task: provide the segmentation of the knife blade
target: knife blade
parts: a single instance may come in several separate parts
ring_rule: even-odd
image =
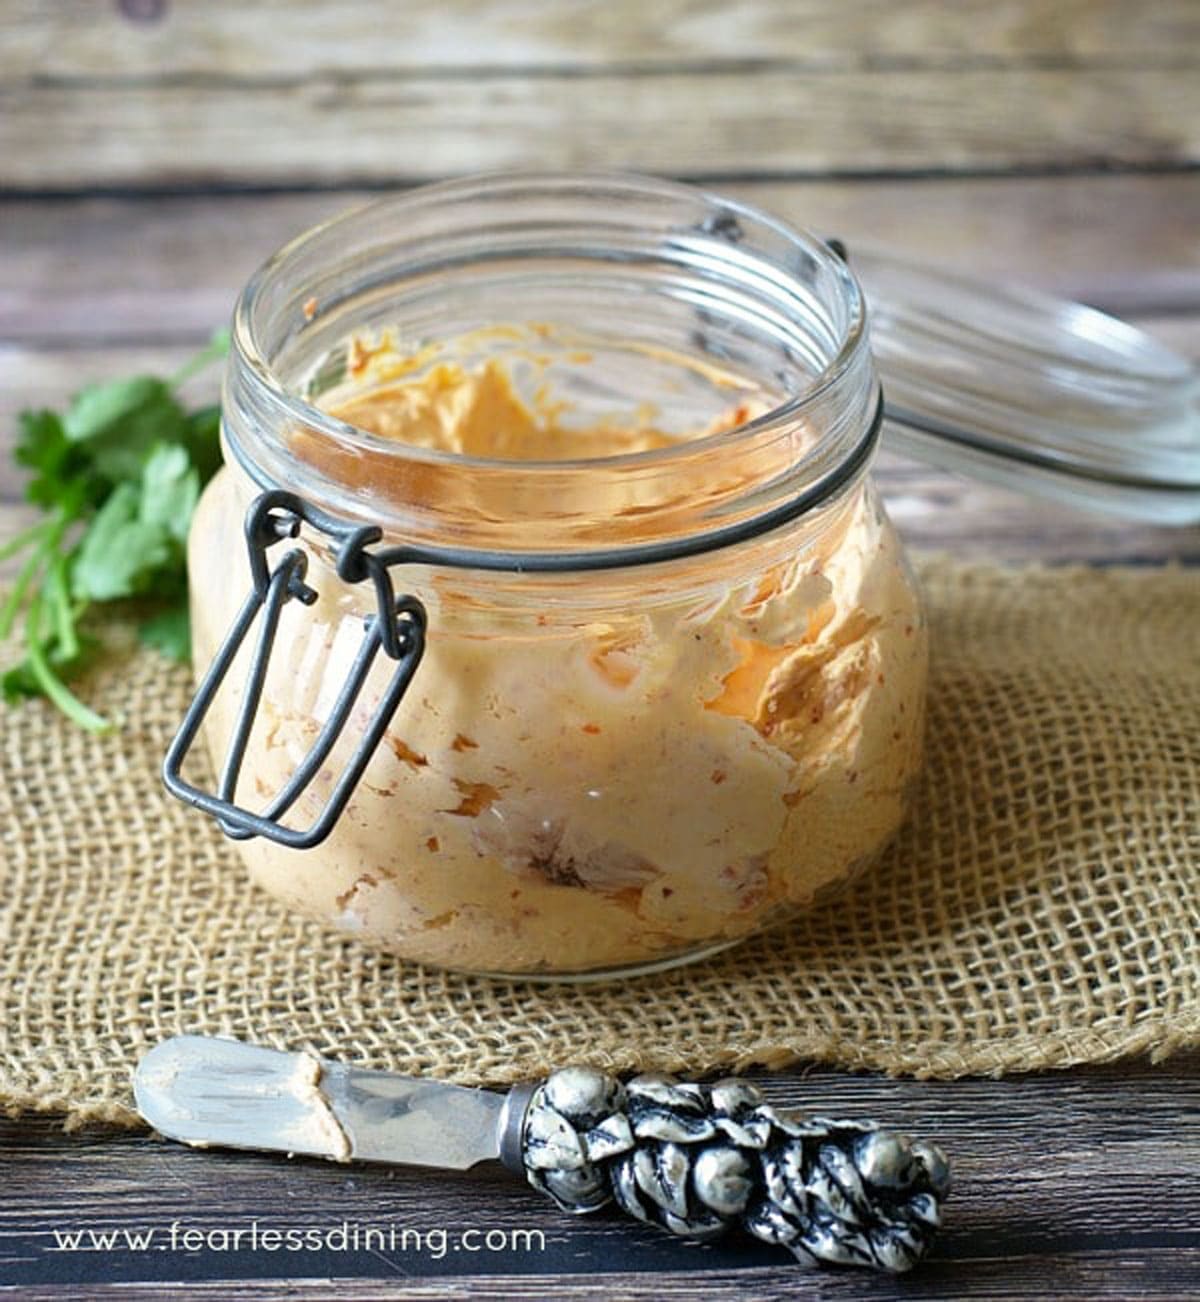
[[[804,1264],[859,1265],[898,1274],[912,1268],[930,1247],[950,1185],[948,1161],[935,1145],[892,1132],[871,1121],[834,1120],[771,1107],[753,1084],[736,1078],[701,1085],[647,1074],[626,1082],[587,1066],[559,1069],[543,1081],[515,1086],[507,1094],[349,1066],[303,1053],[283,1052],[228,1039],[183,1035],[165,1041],[145,1053],[134,1072],[134,1093],[140,1115],[163,1135],[197,1147],[223,1146],[314,1156],[342,1162],[361,1161],[464,1170],[486,1161],[500,1161],[570,1213],[587,1213],[614,1202],[633,1217],[684,1237],[714,1240],[737,1226],[760,1239],[786,1247]]]
[[[232,1040],[185,1035],[164,1041],[143,1055],[133,1078],[138,1111],[160,1134],[192,1145],[249,1148],[346,1161],[369,1161],[463,1170],[500,1156],[500,1122],[506,1096],[492,1092],[353,1067],[300,1053],[287,1053]]]

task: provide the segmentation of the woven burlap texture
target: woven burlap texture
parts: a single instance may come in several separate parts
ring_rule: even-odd
[[[707,962],[651,977],[572,986],[497,981],[431,971],[365,950],[315,924],[282,914],[267,896],[247,886],[233,848],[204,820],[162,794],[159,758],[188,698],[189,675],[147,651],[113,657],[87,684],[88,699],[124,711],[123,731],[99,739],[79,731],[38,701],[1,713],[0,806],[4,877],[0,939],[0,1107],[62,1111],[71,1120],[133,1121],[129,1071],[145,1048],[179,1031],[226,1035],[353,1060],[361,1065],[497,1085],[582,1059],[613,1070],[711,1071],[813,1058],[849,1067],[946,1077],[1085,1063],[1143,1050],[1160,1056],[1200,1040],[1200,578],[1198,570],[1010,570],[959,566],[944,560],[922,564],[933,651],[927,766],[910,822],[880,865],[839,902]]]

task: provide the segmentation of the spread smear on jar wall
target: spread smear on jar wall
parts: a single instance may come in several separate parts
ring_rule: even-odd
[[[802,528],[669,566],[587,578],[593,589],[583,596],[558,575],[520,585],[505,576],[431,569],[396,579],[428,604],[431,635],[414,681],[349,807],[320,853],[294,852],[263,840],[245,852],[254,879],[293,906],[408,957],[448,967],[507,973],[584,972],[642,966],[727,943],[802,908],[864,867],[897,830],[920,758],[926,644],[921,615],[897,540],[868,483],[859,482]],[[533,325],[480,332],[459,347],[402,348],[389,334],[351,340],[313,398],[326,411],[382,440],[464,457],[536,462],[622,457],[730,436],[780,400],[730,371],[645,350],[648,362],[681,370],[678,406],[587,387],[591,346]],[[240,792],[260,802],[281,786],[312,743],[362,639],[362,604],[315,564],[310,579],[322,596],[313,608],[287,607]],[[397,467],[301,428],[291,432],[293,454],[378,504],[435,502],[451,521],[499,512],[498,504],[460,487],[443,461]],[[210,540],[235,536],[248,492],[228,470],[209,489],[198,514],[191,554],[197,663],[206,663],[240,599],[242,582],[229,583],[228,554]],[[596,538],[617,545],[671,521],[671,488],[631,477],[581,505],[564,498],[562,514],[590,510]],[[232,727],[232,699],[218,710],[210,736],[219,755]],[[298,821],[319,809],[337,765],[298,805]],[[679,482],[678,511],[696,510],[696,484]]]

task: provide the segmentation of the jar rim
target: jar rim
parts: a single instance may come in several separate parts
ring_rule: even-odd
[[[505,171],[485,173],[423,186],[338,214],[298,235],[272,255],[248,281],[235,310],[225,402],[246,412],[243,430],[225,428],[235,457],[264,485],[293,482],[298,467],[285,448],[262,448],[263,431],[304,428],[342,455],[377,458],[376,465],[478,476],[496,486],[518,474],[523,490],[538,490],[599,474],[663,476],[704,460],[762,457],[763,448],[788,448],[788,496],[810,499],[812,486],[831,481],[830,494],[848,477],[831,473],[862,461],[862,432],[871,420],[878,390],[867,344],[868,312],[858,281],[837,250],[815,235],[746,204],[685,184],[618,172]],[[798,273],[760,250],[765,239],[798,267],[805,259],[837,308],[836,326],[802,386],[760,413],[729,428],[657,448],[608,456],[523,461],[423,447],[370,433],[329,413],[279,375],[264,335],[269,322],[285,314],[295,323],[313,285],[302,276],[304,268],[366,259],[382,240],[370,241],[368,227],[385,219],[389,232],[474,200],[498,205],[531,197],[544,201],[600,199],[659,205],[668,213],[705,214],[704,224],[678,229],[742,270],[751,289],[769,285],[773,294],[803,288]],[[834,423],[798,452],[792,433],[823,405],[830,408],[848,386],[847,376],[857,366],[866,377],[853,420]],[[335,477],[318,478],[315,493],[350,514],[361,514]],[[742,244],[744,227],[760,241],[758,249]],[[411,520],[384,521],[412,533]],[[326,283],[331,299],[339,287],[333,275]],[[804,325],[798,309],[792,328]]]
[[[777,219],[764,211],[697,186],[618,171],[551,172],[514,170],[485,172],[424,185],[336,214],[294,237],[273,254],[253,274],[240,295],[234,313],[232,345],[295,420],[374,454],[399,455],[412,459],[466,466],[512,465],[511,460],[415,446],[376,436],[336,417],[284,386],[266,358],[253,324],[253,305],[271,276],[280,276],[315,242],[368,212],[393,211],[400,215],[414,202],[451,202],[485,188],[492,190],[510,187],[628,188],[641,194],[709,201],[734,217],[749,219],[771,230],[809,255],[824,259],[839,274],[851,312],[835,354],[802,392],[787,397],[784,401],[732,429],[687,442],[692,451],[710,440],[725,445],[745,432],[759,433],[780,421],[793,421],[835,384],[853,361],[868,328],[865,300],[854,272],[830,245],[815,234]],[[678,449],[669,446],[602,458],[588,457],[521,461],[522,469],[534,473],[543,468],[589,468],[600,459],[611,465],[669,459]]]

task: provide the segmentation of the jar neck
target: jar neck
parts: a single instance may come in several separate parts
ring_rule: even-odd
[[[251,282],[239,303],[225,391],[224,434],[230,456],[262,487],[283,486],[342,518],[381,525],[387,538],[419,549],[447,547],[488,559],[484,568],[519,569],[529,555],[637,560],[637,555],[723,546],[830,508],[859,482],[873,451],[880,402],[860,292],[848,270],[820,240],[689,188],[630,178],[512,176],[429,187],[336,220],[282,250]],[[446,453],[384,439],[344,423],[303,397],[315,367],[356,330],[396,326],[408,337],[451,335],[461,316],[479,321],[480,300],[503,322],[529,303],[569,303],[637,344],[663,339],[708,365],[734,358],[738,370],[778,396],[761,414],[722,432],[628,455],[529,462]]]

